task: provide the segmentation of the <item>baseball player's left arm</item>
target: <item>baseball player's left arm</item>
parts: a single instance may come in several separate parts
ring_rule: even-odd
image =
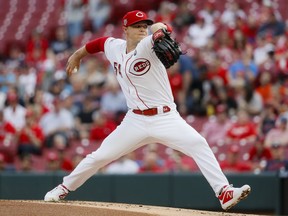
[[[154,33],[158,30],[161,29],[165,29],[169,32],[171,33],[172,31],[172,27],[170,25],[159,22],[156,23],[151,26],[151,32]]]

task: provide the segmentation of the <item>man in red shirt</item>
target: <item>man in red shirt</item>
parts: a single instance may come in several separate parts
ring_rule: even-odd
[[[3,112],[4,111],[0,110],[0,154],[1,152],[3,156],[3,160],[8,163],[13,163],[14,159],[15,149],[15,144],[14,146],[16,130],[13,125],[9,122],[4,120]]]
[[[248,160],[251,164],[254,170],[258,170],[260,171],[265,168],[264,167],[265,163],[266,162],[272,158],[271,149],[267,147],[264,146],[265,137],[261,136],[258,136],[256,140],[254,145],[250,148],[249,153],[249,158]],[[263,161],[264,163],[262,163]]]
[[[35,120],[35,116],[33,112],[31,110],[27,110],[26,115],[26,125],[19,131],[17,145],[18,143],[18,153],[19,155],[32,154],[41,155],[42,153],[42,146],[44,139],[44,137],[42,129]]]
[[[242,161],[241,162],[239,156],[240,150],[239,146],[235,145],[233,145],[229,148],[228,152],[226,156],[226,160],[220,162],[220,166],[224,172],[240,172],[251,171],[251,167],[249,164]]]
[[[256,128],[254,123],[252,122],[251,121],[247,112],[248,111],[242,110],[240,109],[237,113],[237,121],[228,129],[227,134],[227,138],[226,142],[229,143],[234,142],[232,143],[236,143],[240,141],[253,142],[254,142],[257,134]]]
[[[109,120],[105,115],[106,114],[100,111],[96,111],[93,115],[93,121],[90,132],[90,140],[93,141],[100,141],[106,138],[111,132],[115,130],[117,126],[114,122]]]
[[[149,151],[144,155],[142,163],[139,170],[140,173],[146,173],[144,172],[155,173],[164,173],[162,172],[166,171],[164,167],[160,164],[160,160],[161,160],[156,152],[152,151]]]

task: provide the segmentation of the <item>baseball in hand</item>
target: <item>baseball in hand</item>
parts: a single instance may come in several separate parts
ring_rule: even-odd
[[[73,73],[77,73],[78,71],[79,70],[75,67],[72,72]]]
[[[160,29],[167,29],[167,26],[163,23],[159,22],[154,24],[151,26],[151,29],[152,33],[153,33]]]

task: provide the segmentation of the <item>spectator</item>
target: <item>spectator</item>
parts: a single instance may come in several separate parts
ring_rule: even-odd
[[[85,155],[84,154],[84,149],[82,148],[77,148],[75,154],[73,154],[72,159],[72,167],[74,167],[70,170],[69,168],[70,171],[74,169],[81,161],[83,158],[84,160]],[[65,166],[67,171],[68,171],[68,167],[67,165]],[[80,151],[77,151],[78,150]]]
[[[19,159],[20,159],[19,162],[19,166],[17,171],[24,172],[32,172],[33,170],[33,162],[32,158],[30,154],[24,154],[22,155],[21,155]]]
[[[46,170],[49,171],[63,171],[68,172],[72,171],[73,167],[73,163],[72,160],[65,156],[65,152],[64,150],[54,149],[50,151],[49,151],[46,158],[47,161],[46,166]]]
[[[178,107],[179,106],[185,103],[185,94],[183,82],[183,78],[180,72],[179,63],[177,63],[168,69],[168,76],[171,87],[174,100]]]
[[[85,72],[85,77],[83,76],[84,81],[86,85],[95,84],[101,86],[103,86],[104,85],[106,81],[106,77],[104,72],[105,68],[103,62],[100,61],[100,59],[94,59],[90,58],[86,61],[85,65],[85,69],[84,74]]]
[[[38,62],[42,62],[46,59],[47,55],[47,51],[49,47],[49,43],[47,38],[43,35],[43,32],[39,29],[34,29],[31,33],[31,34],[26,46],[26,62],[31,66],[37,66]]]
[[[67,78],[65,70],[56,70],[54,74],[53,85],[55,85],[59,88],[58,91],[57,93],[56,91],[56,95],[58,95],[63,98],[65,98],[71,95],[73,91],[73,87],[72,86],[69,82]]]
[[[99,86],[95,84],[92,84],[87,86],[87,90],[86,94],[89,95],[89,96],[93,102],[93,106],[96,110],[101,109],[100,103],[101,105],[101,100],[103,93],[103,87],[101,86]]]
[[[237,104],[238,109],[242,109],[246,111],[251,116],[259,115],[260,113],[263,109],[264,103],[263,105],[263,100],[260,94],[254,88],[252,83],[248,82],[245,83],[240,80],[239,79],[239,83],[234,85],[235,89],[235,97]]]
[[[262,171],[265,167],[264,166],[266,165],[267,161],[271,159],[272,157],[271,151],[269,147],[264,146],[265,137],[263,136],[257,136],[257,140],[256,138],[254,145],[249,149],[249,156],[248,160],[251,164],[253,170],[256,172]]]
[[[73,102],[74,110],[73,114],[77,114],[81,109],[83,105],[83,102],[87,94],[85,87],[86,87],[85,84],[83,77],[79,73],[69,79],[72,86],[72,91],[70,95],[70,96]],[[89,89],[89,86],[88,87]],[[93,98],[93,95],[92,96]]]
[[[183,83],[183,90],[185,93],[185,100],[179,107],[179,111],[181,114],[186,115],[187,113],[187,104],[186,98],[191,86],[193,86],[193,88],[197,86],[198,88],[198,83],[200,83],[199,85],[201,86],[200,76],[198,68],[196,61],[192,58],[186,55],[181,55],[179,59],[179,71],[182,77]]]
[[[5,158],[4,153],[3,155],[0,151],[0,173],[4,171],[6,171],[6,165]]]
[[[258,31],[257,36],[264,37],[270,36],[274,37],[282,35],[285,33],[285,23],[277,19],[274,12],[271,10],[267,10],[266,17],[265,15],[262,17],[265,17],[265,20],[263,20],[259,27]]]
[[[162,164],[159,164],[159,161],[160,159],[157,153],[153,151],[148,151],[144,154],[142,162],[140,166],[139,173],[162,173],[166,171],[166,170]]]
[[[88,2],[89,14],[89,18],[91,21],[92,22],[93,32],[96,32],[103,27],[107,20],[110,18],[112,9],[111,4],[108,0],[89,0]]]
[[[191,14],[190,4],[192,4],[186,1],[181,1],[179,6],[177,8],[175,13],[175,17],[172,22],[173,27],[174,27],[178,30],[176,31],[182,33],[182,30],[186,28],[185,27],[189,26],[194,23],[195,23],[195,17],[192,12]]]
[[[285,103],[288,99],[288,90],[287,92],[288,86],[288,79],[286,78],[283,79],[285,80],[281,80],[281,82],[276,83],[280,85],[278,91],[279,89],[278,93],[277,91],[273,98],[275,100],[276,98],[278,103],[279,102],[283,104],[285,104]],[[278,99],[277,97],[278,95]]]
[[[51,50],[52,50],[54,54],[57,54],[65,52],[69,52],[73,46],[70,38],[68,35],[68,34],[67,30],[65,26],[57,26],[55,30],[55,34],[53,38],[50,42],[49,46]]]
[[[95,106],[94,107],[93,99],[89,96],[88,96],[84,99],[83,104],[83,106],[82,107],[78,113],[75,118],[75,128],[78,134],[80,140],[89,138],[90,129],[91,129],[93,121],[93,113],[97,110]]]
[[[66,153],[65,149],[58,149],[58,156],[60,161],[61,169],[61,170],[66,172],[70,172],[72,171],[74,167],[73,158],[69,158],[71,157],[67,154]]]
[[[17,67],[8,67],[8,65],[5,65],[1,66],[0,64],[0,92],[7,93],[10,88],[15,88],[17,81],[16,72],[15,68]],[[2,93],[1,100],[1,106],[3,107],[4,104],[3,103],[5,99],[5,95],[3,94]]]
[[[223,104],[227,106],[227,112],[231,115],[234,113],[237,108],[237,102],[235,96],[235,89],[228,85],[228,75],[227,77],[228,72],[226,66],[223,66],[226,64],[221,64],[220,62],[220,58],[216,57],[208,66],[207,80],[205,81],[204,82],[205,90],[204,103],[206,104],[207,110],[207,115],[209,116],[214,114],[214,109],[210,109],[210,107],[215,107],[219,104]]]
[[[18,155],[24,155],[28,154],[41,155],[42,153],[43,144],[44,140],[44,135],[42,129],[38,123],[32,110],[28,110],[26,111],[25,120],[26,124],[25,125],[17,134],[17,139]]]
[[[190,69],[189,71],[194,73],[190,74],[186,73],[184,74],[188,76],[183,78],[186,79],[190,78],[189,87],[188,85],[186,102],[187,110],[187,114],[202,115],[206,115],[206,108],[204,103],[203,105],[204,93],[204,84],[208,70],[207,64],[203,62],[200,56],[201,55],[198,55],[194,57],[195,70],[191,71]]]
[[[275,127],[276,122],[278,114],[278,110],[277,109],[273,103],[274,102],[270,101],[265,104],[262,111],[260,115],[259,128],[259,133],[265,135],[272,129]]]
[[[206,123],[204,123],[201,133],[206,139],[209,144],[210,142],[210,145],[220,144],[225,142],[226,136],[228,130],[232,125],[232,121],[229,119],[228,112],[226,105],[222,104],[220,104],[216,107],[216,111],[215,116],[211,117]]]
[[[281,118],[277,121],[276,122],[276,127],[271,129],[267,134],[265,140],[265,146],[270,147],[274,144],[276,143],[279,145],[284,146],[288,146],[288,133],[287,122],[287,118],[285,117],[279,117]]]
[[[107,166],[104,172],[108,174],[135,174],[139,172],[139,167],[138,163],[130,158],[130,157],[132,153],[129,154],[122,157],[116,161],[112,163]]]
[[[163,1],[162,1],[157,11],[157,15],[155,16],[154,23],[161,22],[171,25],[173,21],[175,16],[175,12],[176,6],[173,2]]]
[[[257,32],[258,28],[258,23],[254,16],[250,16],[252,15],[248,16],[246,22],[245,21],[241,29],[246,39],[246,42],[254,45],[256,41]]]
[[[17,68],[17,67],[25,62],[25,58],[24,49],[23,45],[19,44],[14,41],[12,42],[14,43],[7,45],[7,54],[6,58],[4,62],[6,67],[9,68]]]
[[[44,170],[51,172],[61,171],[61,166],[59,158],[57,153],[51,151],[47,154],[47,158],[46,169]]]
[[[227,154],[226,155],[227,159],[221,162],[220,161],[220,166],[224,172],[244,172],[251,171],[251,166],[246,162],[240,160],[240,147],[236,145],[231,145],[228,150]]]
[[[246,82],[253,83],[255,80],[258,74],[258,69],[257,65],[253,62],[251,58],[246,52],[242,52],[239,57],[239,58],[235,59],[237,60],[231,64],[228,70],[229,71],[228,76],[229,80],[229,84],[233,86],[235,82],[237,82],[238,79],[242,79]]]
[[[14,161],[14,159],[16,151],[15,144],[15,138],[16,130],[12,124],[8,121],[5,121],[3,116],[3,112],[4,111],[0,110],[0,153],[4,158],[6,163],[12,164]]]
[[[258,67],[263,67],[264,64],[270,60],[274,51],[274,46],[271,40],[272,39],[274,38],[269,37],[267,38],[263,37],[256,37],[256,44],[254,49],[253,50],[253,59],[255,63]],[[264,69],[266,69],[265,66]]]
[[[3,114],[4,112],[4,120],[11,123],[16,130],[19,130],[25,126],[25,120],[26,108],[19,103],[19,98],[17,93],[15,89],[11,89],[7,94],[7,105],[4,109]]]
[[[283,145],[276,143],[274,143],[271,147],[272,157],[269,161],[268,159],[265,169],[265,171],[288,171],[288,160],[285,156],[285,148]]]
[[[280,69],[279,71],[278,60],[279,57],[275,55],[276,49],[273,41],[271,41],[271,44],[267,44],[265,47],[267,53],[267,57],[264,62],[260,65],[259,64],[259,69],[262,71],[267,70],[265,71],[269,71],[273,79],[274,82],[275,78],[278,79],[280,78],[277,78],[282,76]],[[274,40],[273,38],[272,40]]]
[[[263,100],[263,103],[266,103],[272,100],[275,93],[273,92],[274,88],[274,84],[271,82],[273,82],[271,73],[270,72],[265,70],[259,74],[259,83],[255,88],[255,89],[261,96]]]
[[[226,68],[231,64],[234,62],[234,54],[235,50],[232,49],[233,45],[233,39],[228,36],[228,32],[226,31],[220,31],[215,34],[215,43],[217,44],[217,48],[216,52],[222,62],[225,66]]]
[[[112,121],[108,119],[104,112],[100,111],[97,111],[93,113],[93,124],[90,131],[90,140],[93,141],[100,141],[107,137],[110,133],[116,129],[117,125]]]
[[[19,67],[19,73],[17,87],[18,85],[20,95],[19,96],[24,99],[25,103],[28,102],[29,99],[34,96],[35,91],[37,83],[37,76],[35,68],[31,67],[29,67],[26,65],[21,65],[23,66]]]
[[[277,64],[277,68],[279,71],[279,75],[286,78],[288,69],[288,54],[287,56],[288,50],[288,42],[287,33],[283,35],[278,37],[277,36],[277,40],[275,43],[275,57]]]
[[[199,169],[197,165],[194,160],[190,157],[178,151],[176,151],[172,149],[167,149],[168,158],[165,161],[165,166],[169,172],[178,173],[184,172],[188,172],[199,171]]]
[[[247,112],[247,111],[240,109],[237,113],[237,118],[236,122],[231,125],[227,132],[226,143],[234,143],[239,144],[241,140],[241,142],[249,143],[254,142],[257,134],[256,127],[254,123],[252,122],[251,121],[250,117]]]
[[[221,23],[225,26],[235,26],[236,20],[239,17],[243,19],[247,18],[245,13],[240,7],[238,2],[233,2],[235,1],[231,2],[230,2],[225,5],[225,8],[222,14],[221,15],[220,20],[221,18]]]
[[[220,87],[226,86],[228,83],[228,72],[226,64],[223,63],[218,55],[213,59],[213,60],[208,66],[208,70],[207,77],[209,81]]]
[[[68,29],[68,34],[70,37],[73,43],[75,39],[83,33],[84,29],[83,29],[85,17],[85,10],[86,12],[85,4],[84,0],[66,0],[65,2],[65,6],[64,11]]]
[[[77,116],[78,122],[88,130],[90,130],[91,126],[91,125],[93,122],[93,113],[97,110],[93,103],[93,100],[89,95],[84,99],[82,108],[79,112]]]
[[[65,149],[68,145],[68,141],[73,137],[74,131],[74,119],[72,113],[64,108],[63,107],[63,101],[59,98],[56,97],[53,102],[54,108],[49,112],[44,115],[43,116],[40,120],[40,125],[42,128],[45,135],[46,141],[45,139],[46,147],[55,147],[61,149]]]
[[[205,23],[214,24],[218,23],[221,14],[220,13],[216,8],[215,2],[206,2],[203,8],[199,11],[198,15],[204,18],[205,22]]]
[[[200,49],[205,47],[214,34],[216,30],[215,26],[213,24],[209,23],[205,23],[204,17],[202,17],[200,16],[196,18],[196,22],[195,24],[191,24],[188,30],[188,35],[192,45],[194,46],[192,47],[198,48]]]
[[[100,106],[103,111],[104,109],[107,114],[109,113],[109,116],[115,117],[117,113],[126,113],[127,109],[128,111],[126,100],[124,95],[120,88],[119,84],[117,83],[112,83],[108,86],[107,87],[105,94],[104,92],[101,98],[100,105]]]
[[[34,95],[30,98],[28,103],[27,108],[28,109],[32,110],[35,116],[35,119],[38,123],[42,116],[50,111],[51,107],[49,105],[51,98],[50,100],[50,95],[46,92],[39,88],[35,89]]]
[[[233,48],[236,52],[239,51],[241,52],[246,48],[247,44],[247,39],[244,32],[244,26],[245,28],[246,21],[239,17],[237,17],[235,25],[236,26],[228,27],[228,32],[230,37],[232,38],[233,42]]]

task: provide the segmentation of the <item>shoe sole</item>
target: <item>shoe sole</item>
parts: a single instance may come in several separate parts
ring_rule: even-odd
[[[56,199],[50,198],[52,199],[44,199],[45,202],[59,202],[60,200],[61,199]]]
[[[224,210],[227,211],[237,204],[242,200],[246,198],[249,194],[251,192],[251,188],[249,186],[249,188],[243,191],[241,195],[237,200],[237,201],[233,203]]]

